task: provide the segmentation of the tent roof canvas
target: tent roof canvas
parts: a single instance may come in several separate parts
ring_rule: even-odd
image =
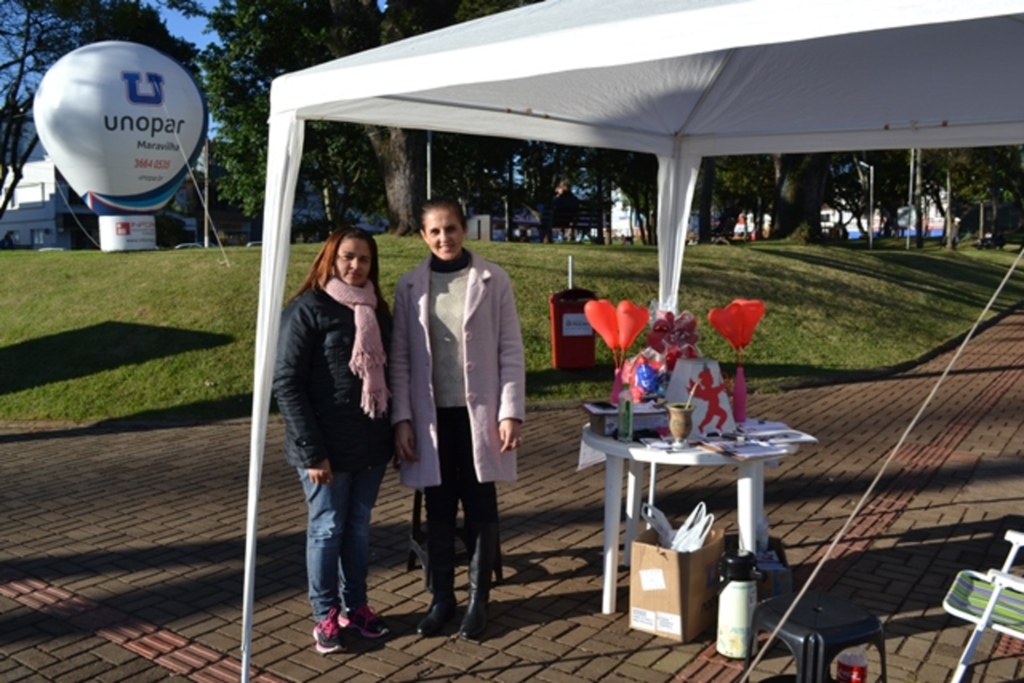
[[[279,77],[272,86],[272,112],[314,118],[542,140],[671,155],[677,142],[699,155],[983,145],[1019,142],[1024,91],[1013,87],[992,87],[1004,65],[1019,64],[1024,56],[1024,4],[1018,0],[959,2],[939,0],[822,0],[812,3],[788,0],[551,0],[451,27]]]

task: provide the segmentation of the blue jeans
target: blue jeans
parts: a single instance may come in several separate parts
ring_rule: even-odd
[[[371,515],[387,465],[382,465],[353,472],[334,472],[332,485],[312,485],[305,468],[298,468],[308,507],[307,547],[306,551],[309,597],[315,620],[319,622],[326,618],[332,608],[354,610],[368,603],[366,582],[369,566],[369,526]],[[341,588],[341,599],[339,599],[339,583]]]

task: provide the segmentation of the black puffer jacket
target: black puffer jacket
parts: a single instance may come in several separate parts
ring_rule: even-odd
[[[283,312],[273,386],[278,405],[286,423],[286,460],[295,467],[309,468],[326,458],[330,459],[333,471],[353,471],[388,462],[393,454],[393,437],[388,414],[373,420],[361,408],[362,380],[348,368],[355,337],[354,312],[317,289],[304,293],[288,305]],[[383,348],[390,348],[391,318],[378,312]]]

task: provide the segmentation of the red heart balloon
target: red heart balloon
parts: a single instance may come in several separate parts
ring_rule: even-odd
[[[605,299],[587,301],[584,307],[584,313],[590,325],[602,338],[608,346],[613,352],[618,346],[619,334],[618,324],[615,309],[609,300]]]
[[[744,348],[750,343],[755,328],[765,312],[764,302],[757,300],[749,300],[737,299],[724,308],[712,309],[708,315],[709,322],[730,344],[737,351]]]
[[[620,346],[624,351],[630,347],[638,335],[647,325],[650,314],[649,309],[638,306],[627,300],[619,301],[616,311],[618,324],[618,341]]]
[[[738,322],[734,317],[732,311],[726,308],[716,308],[709,311],[708,315],[708,319],[711,324],[726,340],[731,345],[736,348],[735,340],[738,336]]]

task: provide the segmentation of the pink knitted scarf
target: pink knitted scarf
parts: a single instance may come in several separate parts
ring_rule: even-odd
[[[382,416],[386,412],[389,395],[384,370],[387,361],[375,312],[377,298],[372,284],[368,282],[361,287],[354,287],[333,276],[324,287],[326,293],[339,303],[352,309],[354,314],[356,332],[349,367],[362,381],[361,407],[367,415],[374,418]]]

